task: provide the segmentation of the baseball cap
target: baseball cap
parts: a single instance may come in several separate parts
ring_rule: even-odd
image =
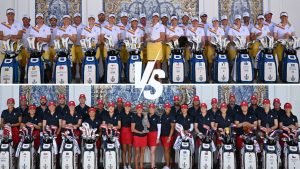
[[[217,98],[212,98],[211,103],[212,104],[218,103],[218,102]]]
[[[75,13],[74,15],[74,19],[76,17],[81,17],[81,14],[79,13]]]
[[[65,15],[64,14],[63,19],[67,18],[71,19],[71,16],[69,15]]]
[[[261,14],[257,16],[257,19],[265,19],[263,15]]]
[[[60,99],[65,99],[65,95],[63,94],[59,94],[58,97]]]
[[[203,11],[200,15],[200,17],[207,17],[207,14],[204,12]]]
[[[96,109],[92,107],[91,106],[88,110],[88,112],[94,111],[95,113],[96,111]]]
[[[143,105],[142,104],[138,104],[137,106],[136,104],[136,109],[143,109]]]
[[[43,96],[40,96],[40,100],[44,99],[47,100],[47,97],[45,95],[41,95]]]
[[[221,18],[221,20],[225,20],[226,19],[227,21],[228,17],[226,15],[222,15]]]
[[[188,107],[188,105],[186,104],[182,104],[181,107],[181,109],[187,109]]]
[[[6,14],[10,13],[14,13],[15,15],[15,10],[11,8],[9,8],[6,10]]]
[[[248,12],[244,12],[243,15],[243,17],[250,17],[250,14]]]
[[[206,103],[202,103],[201,102],[200,107],[204,107],[207,108],[207,104]]]
[[[85,94],[80,94],[79,99],[84,98],[86,98]]]
[[[241,19],[242,18],[241,15],[235,15],[235,19],[234,17],[235,21],[237,19]]]
[[[195,20],[199,21],[199,18],[197,17],[192,17],[192,21],[196,21]]]
[[[100,99],[100,100],[97,101],[98,106],[100,104],[104,104],[104,101]]]
[[[288,17],[288,13],[286,12],[281,12],[280,15],[280,17],[284,16]]]
[[[96,19],[96,16],[94,15],[89,15],[88,19],[92,18]]]
[[[182,17],[186,16],[189,17],[189,14],[186,12],[184,12]]]
[[[273,15],[274,14],[270,11],[266,11],[264,14],[264,15],[268,15],[269,14]]]
[[[108,105],[108,107],[114,107],[115,106],[114,102],[109,102]]]
[[[126,103],[125,101],[125,107],[131,107],[131,102],[127,101]]]
[[[164,108],[171,108],[171,104],[169,103],[165,103],[164,106]]]
[[[216,21],[220,21],[219,20],[217,17],[213,17],[212,20],[212,22]]]
[[[128,17],[128,13],[126,12],[121,12],[120,17]]]
[[[98,13],[98,15],[103,14],[104,14],[106,13],[102,10],[101,9]]]
[[[165,13],[164,12],[161,16],[161,18],[166,17],[168,18],[168,15]]]
[[[68,104],[68,106],[75,106],[75,102],[73,101],[69,101]]]
[[[268,99],[264,99],[263,102],[263,104],[270,104],[270,100]]]
[[[44,15],[42,13],[38,13],[38,15],[37,13],[35,18],[41,17],[44,18]]]
[[[10,98],[7,100],[7,104],[12,103],[14,104],[15,102],[16,101],[12,98]]]
[[[48,106],[56,106],[55,102],[51,101],[48,103]]]
[[[146,18],[146,14],[145,13],[141,13],[139,16],[140,20],[142,18]]]
[[[26,95],[22,95],[21,97],[20,95],[20,100],[22,101],[23,100],[27,100]]]
[[[281,103],[279,98],[275,98],[273,101],[273,103]]]
[[[248,102],[246,101],[242,101],[240,105],[241,106],[248,106]]]
[[[23,15],[22,19],[26,18],[29,19],[30,19],[30,16],[26,14],[24,15]]]
[[[29,110],[33,109],[36,110],[36,106],[34,105],[30,105],[29,108]]]
[[[220,108],[227,108],[227,104],[226,103],[222,103],[220,106]]]
[[[50,15],[49,20],[52,19],[56,19],[58,18],[54,15]]]
[[[159,13],[156,12],[152,14],[152,17],[156,16],[159,17]]]
[[[199,96],[194,96],[193,101],[200,101],[200,100]]]
[[[284,109],[292,109],[292,107],[291,103],[285,103],[284,105]]]
[[[123,103],[123,99],[119,97],[118,99],[117,97],[117,102],[119,103]]]
[[[178,17],[176,15],[172,15],[174,16],[171,16],[171,20],[176,19],[177,21]]]
[[[235,95],[234,94],[230,94],[229,99],[233,98],[234,99],[235,99]]]
[[[116,18],[115,14],[111,14],[110,13],[109,18],[112,17]]]
[[[138,19],[136,18],[132,18],[130,21],[130,22],[137,21],[138,23]]]
[[[152,104],[149,104],[149,108],[155,108],[156,107],[154,103],[150,103]]]
[[[256,95],[252,95],[251,98],[251,100],[257,100],[257,96]]]
[[[180,100],[179,96],[174,96],[173,99],[173,101],[179,101]]]

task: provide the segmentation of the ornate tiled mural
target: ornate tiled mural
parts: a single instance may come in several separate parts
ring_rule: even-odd
[[[236,103],[238,104],[242,101],[246,101],[250,102],[250,98],[252,95],[256,95],[258,99],[258,103],[261,104],[262,104],[263,99],[268,98],[268,86],[249,86],[251,85],[243,86],[245,85],[240,86],[228,85],[224,85],[222,86],[218,86],[218,95],[219,101],[228,103],[230,94],[234,94],[236,98]]]
[[[61,22],[61,19],[63,15],[68,14],[72,16],[77,12],[81,13],[82,9],[82,0],[36,0],[35,5],[35,12],[38,13],[42,13],[44,14],[47,21],[48,21],[48,17],[51,15],[55,15],[58,19],[59,22]]]
[[[26,95],[27,98],[30,104],[40,105],[39,104],[40,96],[45,95],[49,101],[57,101],[57,96],[60,94],[64,94],[68,101],[69,91],[69,87],[67,86],[55,86],[47,85],[43,86],[27,85],[23,85],[25,86],[20,86],[19,90],[19,94],[22,95]]]
[[[163,94],[158,99],[154,100],[150,100],[144,99],[143,95],[140,96],[141,89],[137,89],[134,85],[113,85],[115,86],[109,85],[98,85],[96,86],[92,86],[91,92],[92,100],[92,105],[95,105],[97,100],[99,99],[103,99],[106,103],[112,101],[116,101],[118,97],[122,98],[126,101],[131,101],[133,106],[138,105],[136,104],[141,103],[145,106],[146,106],[150,103],[155,103],[160,108],[162,108],[165,102],[169,102],[173,105],[173,97],[176,95],[180,96],[181,100],[181,103],[184,103],[191,104],[192,97],[196,94],[196,90],[195,86],[176,85],[164,86]],[[150,89],[149,86],[144,89],[146,90]],[[154,90],[153,88],[152,91]]]
[[[164,13],[169,14],[167,15],[175,14],[180,17],[183,13],[183,12],[187,12],[191,15],[195,15],[198,14],[198,0],[104,0],[104,8],[107,13],[113,13],[118,15],[122,12],[124,11],[130,14],[132,18],[133,17],[136,17],[140,15],[138,14],[144,13],[146,14],[148,19],[150,19],[152,14],[152,13],[157,12],[161,14]]]
[[[227,17],[231,19],[231,23],[233,20],[234,16],[238,14],[242,15],[245,12],[249,12],[251,17],[252,18],[256,18],[257,15],[263,13],[263,0],[219,0],[219,17],[221,17],[223,15],[229,16]],[[254,22],[253,20],[252,22]]]

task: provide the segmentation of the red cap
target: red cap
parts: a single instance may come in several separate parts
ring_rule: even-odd
[[[85,94],[80,94],[79,99],[84,98],[85,99],[86,98]]]
[[[108,107],[114,107],[115,105],[115,103],[113,102],[109,102],[108,105]]]
[[[284,105],[284,109],[292,109],[292,107],[291,103],[285,103]]]
[[[155,108],[156,107],[154,103],[150,103],[152,104],[149,104],[149,108]]]
[[[118,99],[117,97],[117,102],[119,103],[123,103],[123,99],[119,97]]]
[[[59,94],[58,97],[60,99],[65,99],[65,95],[63,94]]]
[[[279,103],[280,104],[281,103],[279,98],[275,98],[273,101],[273,103]]]
[[[179,96],[174,96],[173,99],[173,101],[180,101],[180,100]]]
[[[230,94],[229,100],[230,99],[232,98],[235,99],[235,95],[234,94]]]
[[[171,104],[169,103],[165,103],[164,106],[164,108],[171,108]]]
[[[92,107],[91,106],[88,110],[88,112],[94,111],[95,113],[96,111],[96,109]]]
[[[227,104],[226,103],[222,103],[220,106],[220,108],[227,108]]]
[[[7,101],[7,104],[11,103],[15,104],[15,100],[13,98],[9,98]]]
[[[241,106],[248,106],[248,102],[246,101],[242,101],[240,105]]]
[[[104,106],[104,101],[100,99],[100,100],[97,101],[98,106],[99,104],[103,104]]]
[[[181,109],[188,109],[188,105],[187,104],[183,104],[182,106],[181,104]]]
[[[20,100],[22,101],[23,100],[27,100],[26,95],[22,95],[21,97],[20,95]]]
[[[263,102],[263,104],[270,104],[270,100],[268,99],[264,99]]]
[[[142,104],[138,104],[137,106],[136,104],[136,109],[143,109],[143,105]]]
[[[215,104],[219,102],[218,101],[217,98],[212,98],[211,103],[211,104]]]
[[[43,95],[41,97],[40,95],[40,100],[44,99],[47,100],[47,97]]]
[[[30,105],[29,108],[29,110],[33,109],[36,110],[36,106],[34,105]]]
[[[125,101],[125,107],[131,107],[131,102],[127,101],[126,103]]]
[[[200,100],[199,96],[194,96],[193,101],[200,101]]]
[[[200,107],[204,107],[207,108],[207,104],[206,103],[202,103],[201,102]]]
[[[252,95],[251,98],[251,100],[257,100],[257,96],[256,95]]]
[[[48,106],[56,106],[55,102],[51,101],[48,103]]]
[[[69,101],[68,104],[68,106],[75,106],[75,102],[73,101]]]

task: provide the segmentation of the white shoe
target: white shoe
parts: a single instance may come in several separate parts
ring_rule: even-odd
[[[125,166],[124,164],[123,169],[128,169],[126,165]]]
[[[127,169],[132,169],[131,165],[128,165]]]
[[[168,166],[164,166],[163,169],[169,169],[169,167]]]

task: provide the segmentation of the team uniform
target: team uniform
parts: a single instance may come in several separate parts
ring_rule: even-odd
[[[188,114],[185,116],[182,114],[181,114],[177,117],[176,122],[177,123],[182,125],[184,130],[189,130],[191,132],[193,129],[193,121],[194,123],[193,117]]]
[[[270,30],[268,26],[263,25],[262,27],[259,27],[259,25],[254,25],[256,26],[253,26],[250,32],[255,35],[258,35],[256,34],[261,33],[261,35],[255,38],[258,40],[260,40],[264,38],[264,37],[269,35],[270,34]],[[255,58],[259,50],[260,43],[261,42],[257,41],[249,48],[252,50],[249,50],[249,55],[254,58]]]
[[[106,35],[108,35],[112,37],[113,42],[116,48],[117,46],[118,48],[119,36],[121,32],[120,28],[118,26],[114,25],[109,25],[109,24],[107,25],[103,27],[102,26],[101,34]],[[104,48],[104,58],[106,58],[107,54],[107,50],[108,49]]]
[[[227,112],[230,116],[234,118],[236,114],[240,113],[241,111],[241,107],[238,105],[236,104],[232,107],[229,103],[227,106],[228,109]]]
[[[47,106],[44,110],[41,106],[38,106],[36,109],[36,115],[38,115],[40,119],[43,119],[43,117],[46,113],[50,113],[50,111]]]
[[[254,106],[251,105],[248,109],[249,112],[255,114],[256,117],[258,117],[258,115],[264,112],[264,110],[261,106],[257,106],[255,109]]]
[[[101,34],[103,27],[109,24],[108,21],[105,20],[104,22],[100,23],[101,22],[96,22],[95,26],[96,26],[100,28],[100,34]],[[99,49],[100,47],[100,55],[103,59],[104,57],[104,44],[101,43]]]
[[[107,115],[108,113],[108,111],[104,109],[100,110],[101,109],[97,109],[96,114],[96,118],[97,116],[98,120],[99,118],[102,124],[103,117]]]
[[[31,31],[30,29],[30,33],[33,37],[37,38],[39,37],[44,38],[48,38],[46,37],[51,36],[51,31],[49,27],[47,25],[43,24],[44,25],[40,27],[36,26],[32,27]],[[46,60],[49,60],[49,57],[48,44],[46,44],[43,49],[46,52],[43,54],[43,58]]]
[[[82,118],[81,114],[77,113],[79,112],[74,111],[74,113],[72,116],[69,110],[68,113],[61,119],[64,120],[66,125],[77,125],[80,119],[81,120]],[[73,131],[76,137],[77,135],[78,139],[80,136],[80,132],[79,127],[78,129],[74,129],[74,131]],[[77,140],[79,144],[80,146],[80,139]]]
[[[213,115],[214,119],[217,115],[220,115],[221,114],[220,109],[213,110],[212,108],[208,110],[207,113],[208,114],[209,114]]]
[[[81,36],[83,31],[86,26],[82,24],[76,25],[77,24],[73,24],[73,26],[76,30],[76,31],[75,35],[76,33],[77,38],[76,42],[72,48],[71,53],[72,51],[72,57],[75,59],[71,60],[75,63],[81,63],[82,61],[83,56],[84,56],[80,42]]]
[[[52,62],[56,54],[56,52],[54,46],[54,40],[56,40],[57,34],[59,28],[56,26],[55,28],[51,27],[50,26],[51,38],[49,46],[49,60]]]
[[[18,110],[14,108],[10,113],[8,109],[2,111],[1,117],[3,120],[3,124],[14,124],[19,123],[19,117],[21,117],[21,115],[19,111]],[[12,133],[13,146],[15,147],[19,144],[20,140],[19,131],[19,127],[11,127]]]
[[[69,111],[69,107],[67,105],[63,105],[65,106],[63,107],[59,105],[59,106],[56,107],[55,112],[56,112],[61,116],[59,117],[64,117],[68,112]]]
[[[220,37],[218,36],[224,37],[225,35],[225,33],[223,29],[219,27],[217,29],[213,27],[207,29],[207,36],[212,38],[215,37]],[[208,63],[213,63],[213,62],[215,55],[215,47],[208,43],[207,46],[207,50],[206,57],[208,61]]]
[[[221,115],[223,114],[217,114],[215,117],[215,123],[217,126],[217,128],[220,128],[224,129],[231,126],[232,123],[234,123],[233,118],[234,117],[230,116],[226,111],[226,115],[225,117]],[[219,139],[216,139],[216,144],[219,145],[223,142]]]
[[[135,133],[134,131],[133,136],[133,143],[134,147],[146,147],[147,145],[147,134],[145,133],[141,134],[139,133]],[[135,130],[139,130],[137,131],[142,132],[144,129],[144,127],[142,123],[143,117],[143,115],[139,116],[136,114],[134,114],[132,118],[131,124],[135,124]]]
[[[94,38],[96,44],[92,44],[96,46],[97,45],[99,41],[99,37],[101,33],[101,28],[96,26],[95,24],[92,28],[88,26],[83,29],[81,36],[84,36],[86,38]],[[100,57],[100,48],[98,48],[96,54],[96,58],[99,59]]]
[[[102,120],[104,120],[102,121],[106,123],[104,124],[110,124],[114,126],[117,126],[119,121],[121,121],[120,116],[119,115],[115,113],[111,116],[110,116],[108,112],[106,115],[104,115]]]
[[[269,22],[264,21],[264,23],[263,24],[268,27],[272,35],[273,35],[275,26],[276,24],[273,22],[267,23]]]
[[[70,36],[75,35],[77,35],[77,31],[76,28],[70,25],[69,26],[65,28],[66,27],[60,27],[57,32],[57,36],[60,37],[65,34],[72,35]],[[71,50],[72,56],[72,62],[74,62],[78,59],[74,56],[77,56],[73,53],[75,53],[75,47],[74,44]],[[69,41],[69,44],[73,44],[73,42],[71,41]],[[81,48],[80,46],[80,49],[82,52]]]
[[[163,47],[162,42],[154,42],[156,43],[151,42],[147,42],[147,59],[148,61],[152,61],[156,60],[158,61],[162,61],[163,57]],[[160,33],[165,33],[165,26],[158,22],[154,25],[152,25],[147,28],[146,27],[147,37],[151,38],[149,39],[151,40],[156,40],[160,38]]]
[[[169,37],[176,36],[180,37],[184,36],[184,32],[183,28],[182,28],[179,26],[170,26],[166,28],[166,35]],[[168,60],[170,56],[171,52],[170,48],[167,44],[166,51],[166,59]]]
[[[211,126],[212,128],[211,123],[214,122],[214,116],[212,114],[206,113],[206,114],[204,117],[203,115],[202,113],[198,115],[195,119],[194,123],[197,124],[198,124],[198,128],[199,132],[202,132],[200,133],[204,134],[208,131],[207,130],[203,125],[206,125],[210,127],[211,129]],[[196,142],[196,145],[199,146],[200,144],[200,139],[198,138]]]
[[[29,107],[27,105],[25,109],[24,110],[21,106],[17,108],[22,117],[29,115],[28,114]]]
[[[177,116],[181,114],[181,110],[180,106],[176,107],[174,104],[171,108],[171,115],[172,113],[175,117],[175,120]]]
[[[278,35],[278,39],[286,39],[285,36],[286,32],[287,33],[291,34],[295,32],[294,27],[288,24],[285,25],[285,26],[280,23],[276,25],[275,24],[274,31],[274,35],[276,34]],[[281,62],[283,58],[283,56],[284,48],[282,44],[277,44],[276,48],[274,49],[274,53],[277,54],[278,61]]]
[[[40,123],[42,123],[42,121],[41,117],[36,114],[32,117],[29,115],[26,116],[22,118],[22,123],[26,125],[26,123],[31,123],[37,125]],[[34,142],[34,147],[37,151],[38,150],[40,143],[40,130],[36,129],[33,130]]]
[[[102,123],[100,119],[96,117],[93,119],[92,119],[89,117],[87,117],[87,118],[83,120],[83,122],[88,123],[92,129],[97,129],[97,131],[95,132],[99,133],[100,131],[100,127],[101,123]],[[96,145],[98,149],[100,148],[101,144],[101,142],[99,138],[96,142]]]
[[[188,114],[193,118],[194,121],[196,119],[196,115],[197,117],[200,113],[201,115],[200,108],[199,106],[197,109],[193,106],[194,107],[190,107],[188,110]]]
[[[133,135],[131,131],[131,123],[133,114],[134,113],[130,112],[128,114],[124,112],[121,112],[120,116],[121,122],[121,126],[120,139],[120,143],[123,144],[127,144],[131,145],[133,142]]]
[[[192,38],[194,36],[199,36],[204,37],[206,36],[205,32],[205,28],[202,24],[202,27],[201,25],[198,27],[192,27],[192,26],[188,28],[186,32],[186,36]],[[190,54],[189,56],[185,56],[186,60],[189,60],[191,56]]]
[[[81,107],[80,104],[76,106],[75,109],[76,112],[81,115],[82,119],[82,121],[86,121],[84,120],[89,118],[89,116],[88,111],[90,107],[85,104],[84,107]]]
[[[220,26],[224,31],[226,39],[227,38],[229,31],[231,27],[229,24],[227,25],[222,25]]]
[[[160,124],[161,124],[160,117],[158,115],[154,114],[152,115],[148,114],[148,119],[150,124],[150,128],[148,128],[149,132],[147,134],[147,139],[148,145],[149,147],[156,146],[157,146],[157,138],[161,137],[158,135],[160,135],[160,131],[158,131],[158,129],[157,125]]]
[[[144,39],[145,34],[144,30],[138,27],[136,30],[134,30],[131,28],[126,31],[126,36],[125,34],[126,39],[130,39],[132,37],[137,37],[138,39],[138,43],[144,42],[143,41],[143,37]],[[142,50],[140,55],[142,60],[143,60],[143,50]]]
[[[120,40],[122,41],[125,40],[127,31],[128,30],[130,29],[130,24],[125,25],[122,23],[120,23],[116,25],[120,28],[121,38]],[[127,63],[128,58],[129,56],[125,45],[122,45],[120,51],[120,56],[123,63]]]
[[[236,25],[234,25],[229,29],[228,36],[232,36],[234,39],[235,41],[235,37],[240,36],[241,36],[245,38],[249,36],[250,36],[250,32],[248,28],[249,27],[243,26],[242,26],[239,28],[238,29]],[[230,60],[234,60],[237,54],[237,52],[235,48],[234,48],[232,44],[231,44],[230,48],[228,52],[228,55]]]
[[[22,33],[23,33],[22,40],[23,46],[24,48],[22,49],[20,54],[22,59],[21,59],[20,63],[21,67],[25,67],[26,65],[27,60],[30,56],[29,52],[26,50],[29,48],[29,44],[27,40],[28,37],[29,39],[30,35],[30,31],[32,27],[31,24],[30,26],[26,28],[26,27],[23,26]]]
[[[170,142],[167,142],[168,139],[170,135],[171,125],[171,124],[175,124],[176,123],[176,119],[175,115],[170,112],[169,114],[164,113],[161,117],[161,134],[160,139],[163,146],[163,147],[167,147],[169,148],[173,146],[174,142],[174,133],[173,136],[171,136]]]
[[[47,125],[50,126],[57,126],[55,127],[59,128],[60,124],[59,122],[62,118],[59,112],[56,111],[51,113],[50,110],[48,113],[44,114],[43,119],[46,123],[46,127]],[[60,145],[61,141],[61,135],[59,134],[56,139],[57,144]]]

